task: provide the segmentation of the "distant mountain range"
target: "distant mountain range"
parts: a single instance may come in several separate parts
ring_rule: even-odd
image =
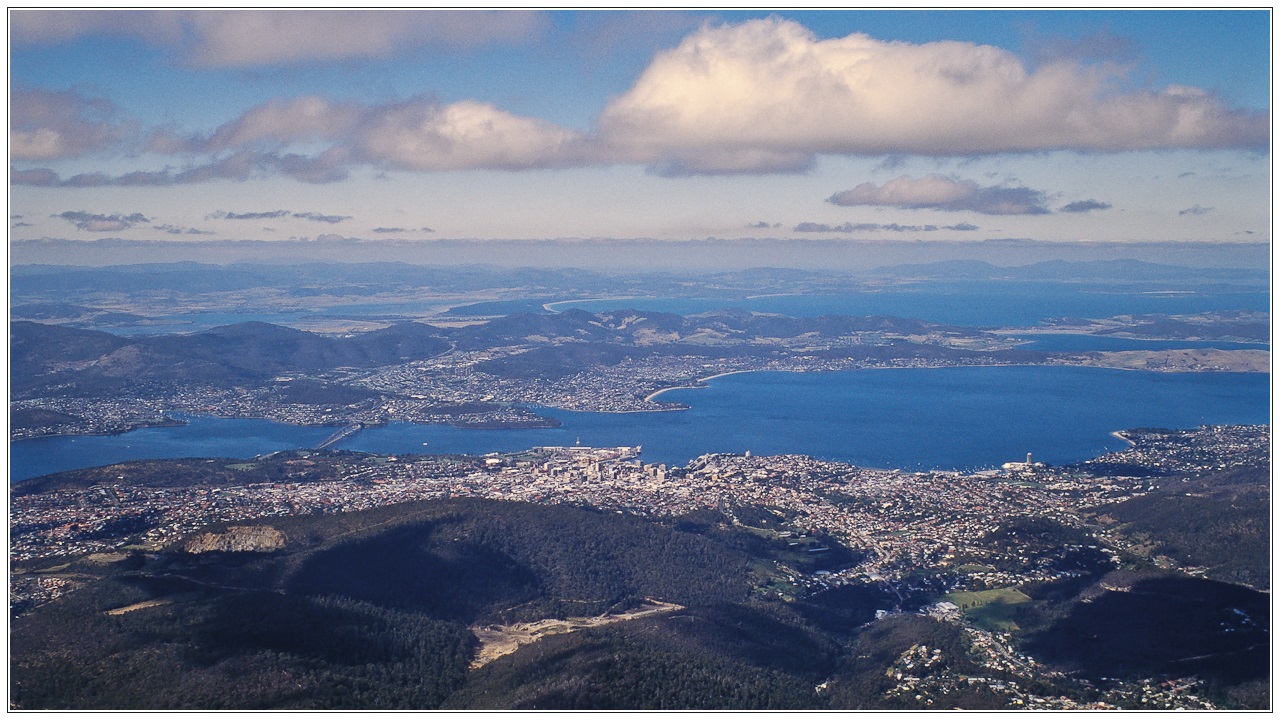
[[[1194,268],[1126,259],[1078,262],[1055,260],[1020,266],[997,266],[984,261],[968,260],[946,261],[922,264],[897,265],[879,268],[873,273],[903,278],[928,278],[932,279],[1082,281],[1111,282],[1190,281],[1268,282],[1269,274],[1266,269],[1252,269]]]
[[[428,357],[447,351],[451,344],[433,327],[415,323],[406,323],[345,338],[334,338],[261,322],[240,323],[193,334],[122,337],[103,332],[15,320],[10,327],[11,389],[16,395],[48,383],[73,383],[89,394],[138,383],[221,385],[264,381],[283,373],[328,370],[338,367],[375,367]]]
[[[262,322],[247,322],[186,334],[123,337],[104,332],[18,320],[10,325],[11,388],[16,398],[57,387],[59,394],[92,395],[140,384],[166,386],[198,384],[220,386],[262,383],[282,374],[322,372],[344,367],[372,368],[431,358],[451,349],[476,350],[523,345],[532,349],[511,359],[490,361],[483,369],[498,375],[558,377],[594,364],[615,364],[626,356],[660,352],[720,355],[770,353],[775,347],[755,344],[764,339],[792,339],[812,334],[815,341],[860,332],[924,333],[943,330],[957,335],[978,334],[972,330],[886,316],[797,318],[728,310],[689,316],[628,310],[593,313],[574,309],[552,314],[520,313],[457,328],[442,328],[417,322],[400,323],[384,329],[341,337],[332,337]]]
[[[417,288],[443,292],[471,291],[485,289],[519,290],[527,297],[543,295],[578,296],[633,294],[681,296],[727,296],[773,292],[831,291],[840,288],[851,289],[878,278],[956,280],[1009,280],[1195,283],[1199,282],[1268,283],[1267,269],[1196,268],[1131,260],[1072,262],[1057,260],[1007,268],[974,259],[882,267],[868,272],[843,272],[772,268],[759,268],[712,273],[649,272],[612,273],[586,269],[511,268],[483,265],[432,266],[392,262],[379,263],[215,264],[188,262],[89,267],[46,265],[17,265],[9,271],[13,298],[42,297],[55,293],[112,292],[230,292],[261,288],[285,289],[300,298],[315,295],[366,295]]]

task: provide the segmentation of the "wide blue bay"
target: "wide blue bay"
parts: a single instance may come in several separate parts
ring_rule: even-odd
[[[729,308],[787,315],[792,317],[891,315],[947,324],[978,327],[1033,326],[1049,318],[1107,318],[1124,314],[1190,314],[1211,311],[1268,311],[1271,297],[1267,288],[1248,288],[1180,293],[1119,292],[1107,285],[1025,282],[932,282],[868,292],[827,295],[804,294],[759,296],[746,298],[627,298],[566,301],[550,304],[558,312],[573,307],[592,312],[627,309],[673,313],[685,315]]]
[[[366,430],[338,444],[337,448],[380,453],[483,453],[549,445],[642,445],[645,461],[681,464],[706,452],[800,453],[867,466],[912,469],[986,469],[1031,453],[1054,465],[1080,460],[1124,446],[1111,431],[1142,426],[1187,428],[1209,423],[1269,423],[1269,375],[1242,373],[1159,373],[1071,367],[982,367],[966,368],[865,370],[821,373],[749,372],[713,379],[707,388],[670,390],[661,399],[689,404],[687,411],[614,414],[543,410],[563,422],[560,428],[533,430],[481,430],[399,423]],[[143,458],[206,457],[245,458],[278,450],[313,447],[332,429],[296,427],[262,420],[235,420],[195,417],[184,427],[143,429],[116,436],[59,437],[10,443],[11,482],[57,471]]]

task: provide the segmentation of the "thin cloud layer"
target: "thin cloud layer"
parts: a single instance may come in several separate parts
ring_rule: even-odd
[[[337,224],[352,219],[352,216],[332,215],[310,212],[293,213],[292,217],[316,222],[320,222],[330,224]]]
[[[870,182],[860,184],[852,189],[836,193],[827,201],[840,206],[886,206],[907,209],[930,209],[948,211],[968,211],[991,215],[1040,215],[1049,213],[1044,192],[1024,187],[980,186],[972,180],[960,180],[935,174],[916,179],[904,175],[878,186]]]
[[[10,92],[10,157],[15,160],[51,160],[79,156],[110,146],[118,141],[124,130],[108,121],[115,113],[115,108],[108,100],[86,97],[74,91],[55,91],[35,89],[15,89]]]
[[[216,153],[225,151],[275,153],[293,143],[332,143],[326,151],[315,157],[295,155],[293,167],[281,159],[281,169],[303,181],[324,182],[345,176],[345,166],[366,163],[387,168],[425,171],[471,169],[523,169],[574,164],[584,161],[582,135],[541,120],[514,115],[489,104],[470,101],[442,104],[423,97],[400,103],[363,106],[351,103],[334,103],[320,97],[311,96],[285,100],[277,100],[255,107],[206,136],[183,136],[167,131],[154,133],[148,149],[164,153]]]
[[[287,217],[331,224],[336,224],[352,219],[352,216],[334,215],[323,214],[314,212],[293,212],[286,210],[258,211],[238,213],[219,210],[208,215],[208,219],[257,221],[283,218]]]
[[[812,222],[801,222],[795,226],[794,232],[819,233],[889,232],[933,232],[941,230],[962,231],[973,231],[979,229],[976,225],[965,223],[955,225],[939,226],[930,224],[924,225],[904,225],[896,223],[881,224],[877,223],[857,223],[847,222],[840,225],[834,225]]]
[[[17,10],[10,13],[11,35],[16,44],[50,44],[90,36],[126,37],[169,49],[183,62],[192,66],[242,68],[307,62],[389,57],[395,53],[426,48],[467,49],[495,43],[524,42],[546,29],[548,20],[538,13],[519,11],[486,12],[468,11],[200,10],[75,11],[71,10]]]
[[[73,224],[78,230],[92,232],[113,232],[125,230],[136,224],[151,222],[150,219],[140,213],[125,214],[101,214],[82,211],[66,211],[51,217],[60,218]]]
[[[429,233],[434,232],[434,229],[425,226],[417,229],[398,227],[380,227],[372,228],[372,232],[380,234],[399,233],[420,232]]]
[[[101,173],[83,173],[64,178],[51,168],[11,169],[10,182],[14,185],[73,188],[104,187],[160,187],[191,184],[223,180],[241,181],[278,175],[283,175],[307,183],[329,183],[345,179],[349,174],[342,161],[346,154],[340,148],[313,156],[306,156],[293,153],[258,152],[242,151],[204,163],[190,165],[182,170],[137,171],[114,176]]]
[[[296,142],[331,141],[350,133],[365,110],[355,105],[344,103],[334,103],[318,96],[304,96],[290,99],[276,99],[250,109],[239,117],[220,126],[209,136],[182,136],[164,129],[153,134],[148,149],[160,153],[206,153],[262,147],[277,148]]]
[[[202,230],[199,229],[169,224],[161,224],[159,225],[152,225],[153,229],[159,230],[171,235],[212,235],[217,234],[212,231]]]
[[[1269,127],[1267,114],[1229,110],[1222,102],[1200,89],[1172,86],[1162,91],[1116,91],[1123,78],[1112,66],[1093,67],[1065,61],[1050,63],[1031,72],[1014,54],[995,47],[948,41],[920,44],[881,41],[861,34],[821,41],[800,24],[775,18],[700,29],[675,48],[657,55],[633,86],[601,112],[598,131],[617,155],[670,172],[780,172],[806,168],[818,154],[958,156],[1050,150],[1109,151],[1161,148],[1267,147]]]
[[[272,211],[265,211],[238,213],[223,211],[218,211],[207,216],[211,219],[240,220],[248,220],[252,221],[268,219],[276,219],[288,216],[290,211],[284,210],[276,210]]]
[[[1074,213],[1083,213],[1098,210],[1104,210],[1111,209],[1112,204],[1092,199],[1076,201],[1059,208],[1059,212]]]

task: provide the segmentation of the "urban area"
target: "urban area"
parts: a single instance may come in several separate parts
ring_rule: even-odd
[[[11,505],[11,608],[16,614],[76,588],[75,577],[26,572],[23,566],[71,556],[110,557],[129,551],[155,551],[179,542],[209,524],[316,513],[340,513],[423,499],[469,497],[547,504],[565,503],[651,517],[677,517],[701,509],[717,509],[734,521],[816,555],[836,544],[858,551],[849,567],[811,572],[779,566],[781,580],[761,589],[787,598],[849,583],[877,584],[899,597],[943,597],[1081,574],[1087,562],[1121,563],[1124,541],[1094,526],[1087,527],[1089,542],[1044,549],[998,535],[1012,520],[1046,518],[1082,529],[1081,511],[1140,496],[1154,489],[1147,478],[1102,473],[1104,467],[1139,466],[1166,472],[1225,470],[1265,458],[1270,443],[1268,426],[1208,426],[1189,433],[1133,432],[1122,435],[1132,446],[1068,468],[1049,467],[1031,457],[1007,463],[1002,469],[975,473],[883,471],[792,455],[761,457],[749,453],[703,455],[683,467],[644,463],[640,447],[541,447],[521,452],[480,456],[380,456],[328,451],[292,451],[259,457],[232,467],[248,471],[269,463],[284,466],[270,481],[236,486],[152,487],[130,483],[131,465],[112,466],[117,482],[100,482],[88,488],[15,493]],[[1121,683],[1111,690],[1117,703],[1141,702],[1143,707],[1207,707],[1192,682],[1151,681],[1150,685]],[[986,654],[992,667],[1031,672],[1036,661],[1018,653],[1002,634],[967,626],[975,648]],[[933,657],[920,647],[916,658],[903,657],[897,689],[924,697],[945,691],[946,677],[916,678],[909,670]],[[1028,696],[1012,682],[992,688],[1009,696],[1011,704],[1028,707],[1070,707],[1069,699]],[[959,622],[960,606],[943,600],[912,610]],[[742,508],[768,508],[768,517],[737,520]],[[953,682],[987,682],[970,676]]]

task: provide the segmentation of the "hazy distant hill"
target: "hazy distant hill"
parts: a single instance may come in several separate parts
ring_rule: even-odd
[[[1266,269],[1198,268],[1130,260],[1075,262],[1058,260],[1019,266],[1000,266],[977,260],[953,260],[928,263],[893,265],[862,271],[808,270],[780,267],[766,267],[716,272],[695,271],[610,272],[577,268],[514,268],[485,265],[421,265],[398,262],[344,263],[236,263],[225,265],[191,262],[142,264],[95,267],[44,265],[16,265],[10,271],[11,300],[14,304],[61,303],[92,305],[104,294],[149,297],[218,292],[271,291],[302,299],[317,296],[348,296],[357,299],[414,292],[466,293],[484,291],[506,298],[498,304],[532,298],[557,299],[632,296],[654,297],[739,298],[764,294],[835,294],[877,289],[886,280],[993,281],[1142,284],[1182,288],[1211,284],[1268,286],[1270,276]],[[475,314],[490,314],[482,302]]]
[[[185,334],[120,337],[108,333],[23,321],[10,324],[14,394],[30,393],[43,388],[63,394],[97,394],[135,385],[173,386],[183,384],[225,385],[264,382],[282,374],[326,371],[342,367],[371,368],[430,358],[452,349],[481,350],[513,346],[530,347],[528,352],[483,363],[482,370],[509,377],[561,377],[594,365],[613,365],[625,358],[662,353],[724,357],[776,353],[774,342],[812,335],[814,341],[859,332],[913,334],[939,331],[959,336],[979,334],[974,330],[885,316],[796,318],[730,309],[688,316],[627,310],[593,313],[573,308],[560,313],[517,313],[458,328],[441,328],[421,323],[401,323],[379,330],[337,338],[261,322],[246,322]],[[943,357],[964,352],[935,347],[902,345],[905,356]],[[899,350],[871,346],[860,351],[871,357],[891,356]]]
[[[970,260],[942,261],[933,263],[900,265],[879,268],[872,273],[905,278],[960,279],[970,280],[1079,281],[1124,283],[1168,281],[1191,282],[1230,282],[1266,284],[1270,274],[1264,269],[1193,268],[1127,259],[1079,261],[1052,260],[1021,266],[998,266],[984,261]]]
[[[266,323],[251,322],[219,327],[198,333],[124,338],[103,332],[18,321],[10,324],[12,383],[15,394],[69,382],[78,392],[91,394],[136,384],[149,383],[161,385],[259,382],[287,372],[320,371],[346,366],[374,367],[434,356],[449,349],[450,343],[433,327],[415,323],[407,323],[346,338],[333,338]]]
[[[189,262],[88,267],[48,265],[19,265],[11,269],[11,291],[15,297],[40,296],[61,293],[135,293],[165,291],[185,293],[232,292],[260,288],[284,289],[299,297],[320,294],[365,295],[419,289],[450,292],[499,289],[505,292],[520,290],[527,296],[550,294],[565,297],[623,293],[636,294],[657,292],[680,295],[705,293],[709,289],[736,294],[776,291],[814,282],[847,284],[847,274],[775,269],[722,272],[704,276],[690,288],[688,276],[664,272],[620,274],[573,268],[511,268],[488,265],[423,265],[395,262],[365,263],[240,263],[225,265]]]

